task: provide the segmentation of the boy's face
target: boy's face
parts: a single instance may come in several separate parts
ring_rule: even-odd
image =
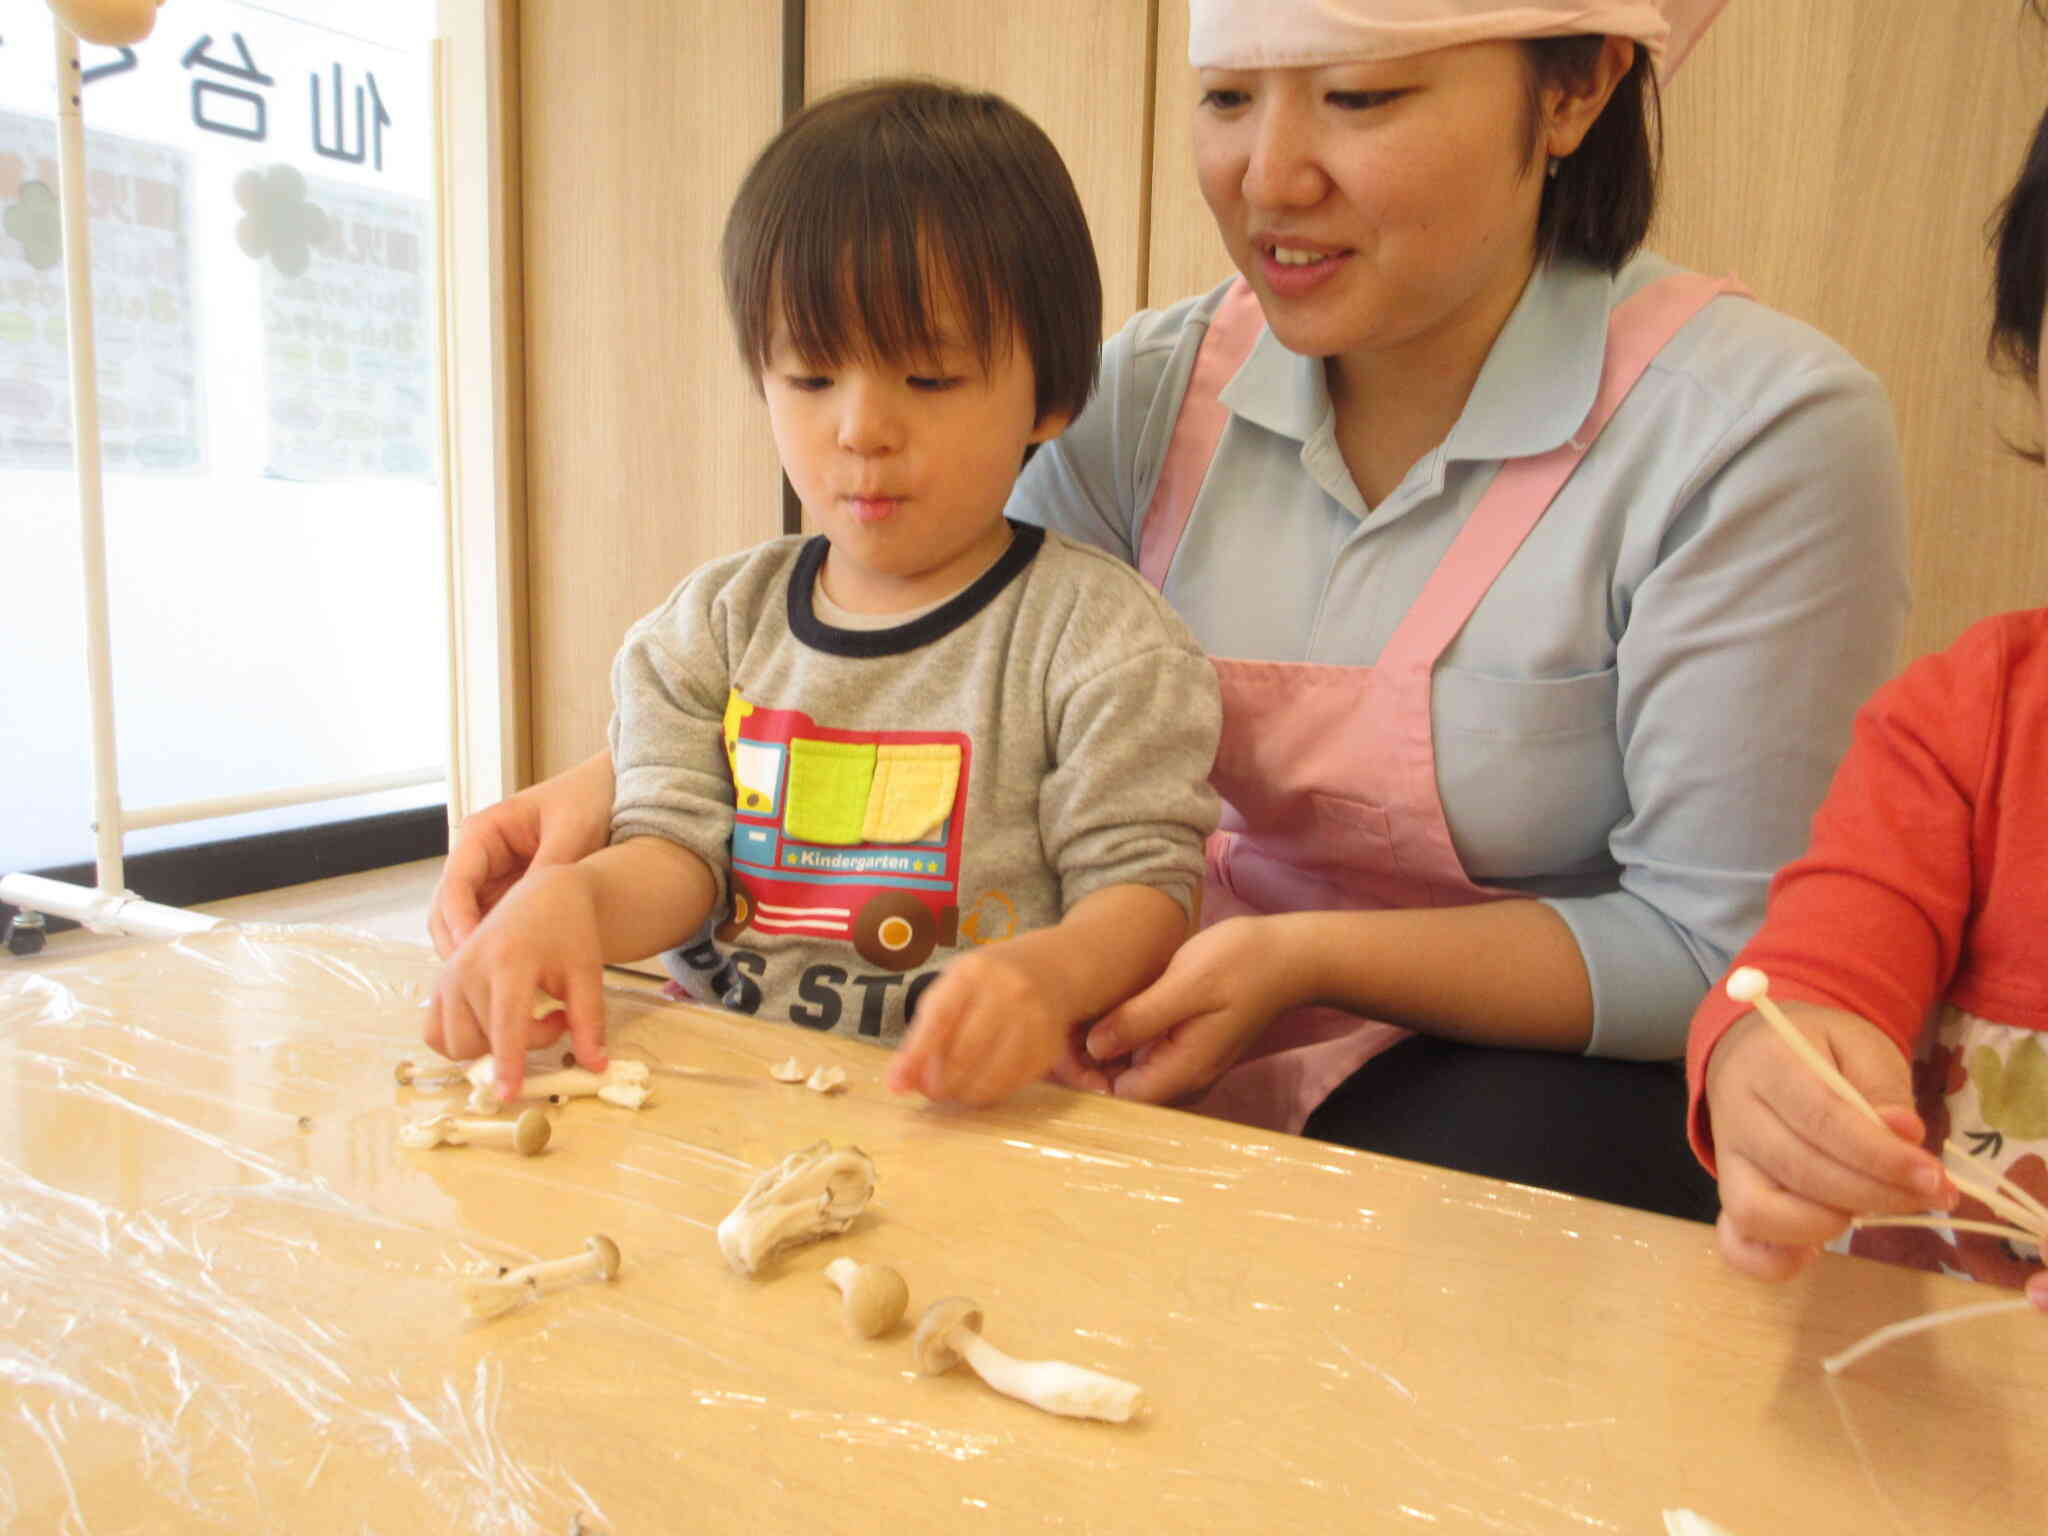
[[[760,380],[780,461],[802,503],[807,521],[830,540],[824,577],[831,600],[854,611],[883,613],[913,609],[951,594],[990,564],[1008,543],[1004,509],[1028,445],[1048,440],[1067,425],[1065,416],[1036,416],[1034,371],[1019,335],[984,372],[950,303],[934,317],[941,344],[936,357],[888,360],[859,359],[826,369],[797,356],[779,324]]]

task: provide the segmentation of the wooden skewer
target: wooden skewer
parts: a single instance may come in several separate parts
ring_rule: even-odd
[[[2034,1243],[2040,1240],[2036,1234],[2011,1226],[1968,1218],[1957,1218],[1944,1215],[1899,1215],[1895,1216],[1859,1216],[1852,1218],[1851,1225],[1860,1229],[1878,1227],[1910,1227],[1967,1231],[2027,1243]]]
[[[2033,1307],[2032,1301],[2022,1298],[1970,1304],[1928,1313],[1877,1329],[1847,1349],[1823,1360],[1823,1367],[1829,1374],[1836,1374],[1870,1352],[1900,1337],[1953,1322],[2029,1309]]]
[[[2036,1228],[2036,1236],[2048,1236],[2048,1208],[2016,1182],[2000,1173],[1996,1178],[1996,1188],[2016,1205],[2024,1209],[2032,1219],[2030,1225]],[[1944,1151],[1967,1163],[1975,1161],[1975,1154],[1952,1138],[1944,1142]]]

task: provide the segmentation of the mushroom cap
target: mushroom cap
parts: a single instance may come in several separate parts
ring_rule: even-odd
[[[597,1256],[599,1277],[609,1282],[618,1273],[621,1263],[620,1251],[614,1241],[604,1234],[593,1234],[587,1241],[587,1248]]]
[[[937,1299],[927,1307],[920,1318],[912,1340],[914,1362],[920,1374],[942,1374],[960,1362],[961,1354],[949,1341],[953,1330],[960,1326],[978,1334],[982,1324],[982,1311],[979,1302],[963,1297],[953,1296]]]
[[[518,1153],[524,1156],[535,1156],[548,1145],[551,1138],[552,1125],[547,1115],[538,1108],[530,1108],[520,1115],[515,1123],[513,1144]]]
[[[888,1266],[876,1264],[854,1265],[844,1259],[827,1266],[827,1273],[843,1295],[843,1314],[850,1329],[860,1337],[875,1337],[894,1327],[907,1311],[908,1286],[898,1271]]]

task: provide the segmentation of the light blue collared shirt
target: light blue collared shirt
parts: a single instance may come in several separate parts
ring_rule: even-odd
[[[1545,899],[1571,927],[1587,964],[1596,1003],[1591,1055],[1676,1058],[1703,990],[1761,920],[1769,875],[1801,850],[1860,703],[1895,667],[1907,603],[1904,488],[1890,411],[1878,380],[1818,331],[1752,301],[1722,297],[1693,319],[1658,356],[1441,659],[1432,683],[1438,781],[1452,838],[1471,878]],[[1560,446],[1587,415],[1599,383],[1609,311],[1672,266],[1644,254],[1613,275],[1573,262],[1539,268],[1493,347],[1457,423],[1377,507],[1367,507],[1339,453],[1323,365],[1263,336],[1221,396],[1232,413],[1163,589],[1212,656],[1370,666],[1504,460]],[[1009,510],[1130,559],[1217,289],[1162,311],[1142,312],[1104,345],[1098,393],[1080,419],[1027,465]]]

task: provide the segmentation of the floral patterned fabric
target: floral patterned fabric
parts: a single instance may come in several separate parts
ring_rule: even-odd
[[[2000,1174],[2039,1200],[2048,1204],[2048,1038],[2041,1031],[2002,1025],[1949,1006],[1914,1066],[1916,1106],[1928,1127],[1925,1145],[1938,1156],[1949,1139],[1972,1154],[1969,1164],[1987,1184]],[[1946,1229],[1877,1227],[1851,1230],[1845,1248],[1852,1253],[2014,1287],[2021,1286],[2042,1262],[2037,1246],[1984,1234]],[[2004,1222],[2004,1218],[1967,1195],[1954,1214],[1959,1217]]]

